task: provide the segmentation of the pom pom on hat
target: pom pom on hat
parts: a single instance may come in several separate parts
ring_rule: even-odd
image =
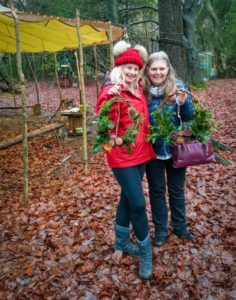
[[[135,48],[134,49],[138,50],[139,53],[143,61],[146,63],[147,59],[148,59],[148,55],[147,51],[145,47],[141,45],[137,45],[133,47]]]
[[[144,62],[147,58],[147,54],[146,49],[142,46],[138,45],[133,48],[125,41],[120,41],[114,46],[113,51],[114,56],[118,58],[115,59],[115,65],[118,66],[124,64],[129,64],[129,63],[138,65],[140,69],[144,67]]]
[[[116,58],[117,57],[127,50],[127,49],[131,48],[131,45],[125,41],[123,40],[122,40],[118,42],[114,45],[113,50],[113,54]]]

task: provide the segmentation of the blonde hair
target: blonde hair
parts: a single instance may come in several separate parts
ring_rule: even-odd
[[[135,81],[133,82],[129,85],[128,86],[124,80],[124,72],[125,64],[123,64],[115,67],[114,67],[112,71],[111,72],[111,80],[112,84],[122,84],[131,92],[135,95],[139,95],[138,94],[139,81],[141,76],[141,71],[139,71],[139,74]]]
[[[151,54],[148,58],[144,71],[143,85],[144,89],[144,93],[147,98],[150,99],[151,95],[150,94],[149,89],[152,84],[148,76],[148,70],[154,62],[158,61],[163,60],[165,61],[169,70],[166,79],[164,83],[164,94],[163,96],[167,97],[173,94],[175,90],[176,84],[176,78],[175,71],[172,66],[170,62],[169,58],[166,52],[162,51],[158,51]]]

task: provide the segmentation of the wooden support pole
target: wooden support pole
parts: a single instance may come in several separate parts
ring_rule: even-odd
[[[113,40],[112,29],[112,25],[110,22],[109,27],[109,38],[110,54],[110,66],[112,70],[114,66],[114,62],[113,49]]]
[[[76,10],[76,21],[78,40],[79,48],[79,52],[80,72],[80,88],[81,92],[82,110],[82,117],[83,137],[83,150],[84,174],[87,175],[88,173],[88,163],[87,142],[87,108],[85,92],[84,75],[84,71],[83,66],[84,68],[83,52],[82,39],[80,29],[80,17],[79,10]]]
[[[81,80],[81,76],[79,68],[79,63],[77,51],[74,52],[74,53],[76,61],[77,77],[79,92],[80,95],[79,100],[79,105],[81,105],[81,97],[82,99],[81,94],[80,84]]]
[[[34,79],[36,87],[37,103],[40,104],[39,88],[38,82],[36,76],[35,71],[36,69],[35,64],[34,53],[32,53],[33,67],[33,69],[31,66],[31,69]]]
[[[61,104],[62,98],[62,93],[61,91],[59,79],[57,69],[57,59],[56,52],[54,52],[54,65],[55,69],[54,72],[55,70],[55,75],[57,83],[58,90],[59,92],[60,102]]]
[[[43,82],[44,78],[44,54],[42,54],[41,59],[41,82]]]
[[[16,42],[16,49],[17,69],[20,81],[20,87],[22,99],[22,103],[23,133],[23,138],[22,142],[23,146],[23,184],[24,182],[23,189],[23,195],[22,202],[24,206],[27,204],[28,200],[28,149],[27,128],[27,123],[28,119],[26,107],[26,98],[25,83],[25,79],[24,74],[22,68],[22,59],[21,54],[20,39],[19,20],[14,7],[13,0],[9,0],[12,15],[14,19],[15,28]]]
[[[96,90],[97,98],[99,93],[99,89],[98,74],[98,69],[97,54],[97,48],[95,44],[93,47],[94,59],[95,65],[95,69],[96,85]]]

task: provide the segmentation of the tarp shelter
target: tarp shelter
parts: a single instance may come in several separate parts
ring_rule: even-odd
[[[57,17],[44,16],[16,11],[20,22],[19,26],[20,28],[21,51],[26,53],[53,52],[76,49],[78,46],[78,38],[76,24],[76,19],[68,19]],[[97,21],[84,20],[80,19],[80,28],[82,43],[83,47],[95,45],[108,44],[111,42],[109,38],[110,23]],[[7,53],[16,53],[16,46],[14,22],[11,12],[8,8],[0,6],[0,52]],[[116,40],[123,36],[123,29],[119,27],[112,25],[112,41]]]

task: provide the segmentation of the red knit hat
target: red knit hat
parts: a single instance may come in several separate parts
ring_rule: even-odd
[[[129,48],[118,56],[114,61],[116,66],[118,66],[124,64],[134,64],[138,65],[140,69],[142,69],[144,65],[144,63],[139,53],[139,51],[133,48]]]

